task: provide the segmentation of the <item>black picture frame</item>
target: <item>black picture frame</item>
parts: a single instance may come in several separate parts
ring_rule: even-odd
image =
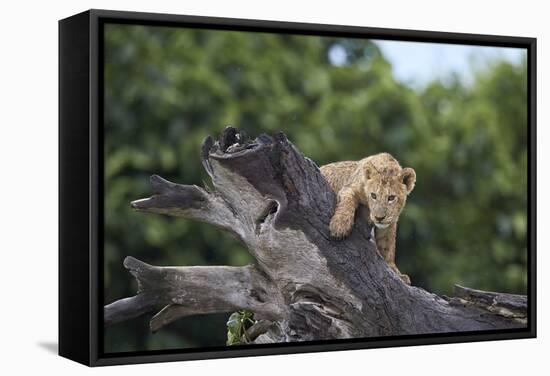
[[[536,38],[392,29],[206,17],[100,10],[90,10],[59,21],[59,355],[90,366],[216,358],[389,347],[526,338],[536,337]],[[103,134],[102,130],[103,96],[103,25],[108,22],[232,30],[364,38],[523,48],[527,49],[528,67],[528,258],[528,326],[524,329],[487,332],[467,332],[399,337],[264,345],[155,351],[124,354],[103,354],[102,349],[103,322],[102,288],[103,190]]]

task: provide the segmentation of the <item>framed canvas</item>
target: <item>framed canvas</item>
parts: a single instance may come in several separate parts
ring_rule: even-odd
[[[535,151],[536,39],[529,38],[127,12],[92,10],[59,21],[59,212],[59,354],[89,366],[523,338],[536,337]]]

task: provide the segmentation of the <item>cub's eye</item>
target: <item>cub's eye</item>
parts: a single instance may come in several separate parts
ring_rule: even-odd
[[[377,197],[375,193],[371,193],[371,198],[375,200],[376,200]]]
[[[396,195],[392,195],[388,196],[388,201],[390,202],[394,201],[396,197],[394,196]]]

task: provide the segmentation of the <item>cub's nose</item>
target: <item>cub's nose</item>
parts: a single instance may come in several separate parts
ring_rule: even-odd
[[[378,217],[380,216],[375,216],[376,221],[381,222],[385,217],[386,216],[382,216]]]

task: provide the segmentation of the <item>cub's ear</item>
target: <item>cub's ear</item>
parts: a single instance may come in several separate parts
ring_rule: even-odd
[[[372,178],[374,174],[375,171],[374,166],[372,166],[369,162],[364,168],[364,176],[366,180],[368,180]]]
[[[402,170],[400,174],[400,178],[404,185],[406,185],[407,190],[407,194],[410,194],[414,188],[416,180],[416,174],[414,169],[407,167]]]

